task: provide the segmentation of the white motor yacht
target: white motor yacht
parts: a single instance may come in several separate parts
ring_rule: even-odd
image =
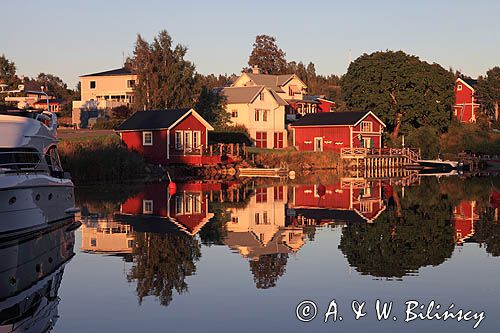
[[[63,172],[57,150],[57,117],[54,113],[43,111],[4,110],[0,112],[0,240],[40,230],[47,227],[51,224],[74,217],[76,210],[74,196],[74,186],[68,174]]]

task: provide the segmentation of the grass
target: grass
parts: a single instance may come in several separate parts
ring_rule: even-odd
[[[268,167],[280,167],[283,162],[287,164],[290,169],[296,171],[307,169],[335,169],[339,167],[340,161],[339,153],[329,152],[314,152],[298,151],[292,147],[284,149],[266,149],[250,147],[247,152],[255,155],[254,160],[257,165]]]
[[[94,137],[92,138],[86,138],[63,140],[58,147],[60,154],[62,164],[66,171],[70,172],[74,181],[78,183],[101,182],[108,182],[115,183],[143,178],[147,173],[146,164],[142,157],[135,152],[128,150],[122,146],[118,137]]]

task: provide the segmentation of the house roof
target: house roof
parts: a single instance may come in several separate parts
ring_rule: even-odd
[[[191,113],[206,126],[208,130],[213,130],[213,127],[207,122],[193,109],[185,108],[179,109],[152,110],[144,111],[139,111],[135,113],[121,124],[116,130],[118,132],[127,131],[170,129],[181,121]]]
[[[275,75],[267,74],[263,74],[245,73],[258,85],[264,85],[268,87],[278,87],[283,86],[287,82],[294,77],[294,74]]]
[[[222,93],[226,98],[226,102],[229,104],[247,104],[252,102],[265,87],[262,85],[257,86],[235,87],[226,87],[222,89]],[[274,98],[279,105],[287,105],[287,103],[275,92],[271,89],[267,89]]]
[[[134,74],[136,73],[132,70],[128,68],[124,67],[116,69],[100,72],[89,74],[79,76],[81,77],[100,76],[110,76],[129,75]]]
[[[385,127],[384,123],[370,111],[350,111],[348,112],[332,112],[318,113],[308,114],[303,117],[291,125],[292,127],[309,126],[324,126],[347,125],[355,125],[363,119],[369,114],[371,114]]]

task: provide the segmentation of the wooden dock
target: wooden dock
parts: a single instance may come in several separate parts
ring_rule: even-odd
[[[420,158],[420,150],[411,148],[341,148],[341,157],[347,169],[363,171],[367,177],[381,177],[404,176],[400,171],[412,166],[415,166]]]

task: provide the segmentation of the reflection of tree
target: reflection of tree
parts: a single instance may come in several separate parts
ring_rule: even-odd
[[[356,267],[359,272],[379,277],[402,277],[427,265],[438,265],[451,256],[454,246],[454,238],[453,227],[449,222],[452,206],[447,197],[440,194],[437,182],[433,179],[417,187],[409,189],[405,198],[401,200],[402,209],[400,218],[397,206],[392,206],[379,217],[374,224],[355,224],[349,225],[343,229],[341,241],[339,247],[347,258],[350,265]]]
[[[288,257],[288,253],[276,253],[272,254],[260,255],[258,260],[250,260],[250,268],[254,276],[254,282],[256,283],[256,287],[260,289],[267,289],[275,286],[278,279],[283,276],[286,271],[286,266]]]
[[[201,258],[200,243],[195,239],[183,234],[166,234],[144,233],[137,233],[135,238],[136,246],[134,249],[134,265],[127,277],[129,282],[137,280],[137,292],[140,305],[144,297],[151,295],[158,297],[161,304],[166,306],[171,302],[174,288],[179,294],[187,291],[188,287],[185,282],[185,278],[194,274],[196,270],[195,262]]]
[[[303,231],[306,236],[308,241],[314,241],[315,237],[316,230],[316,226],[313,226],[307,225],[303,227]]]
[[[494,256],[500,256],[500,224],[494,221],[494,209],[487,209],[484,213],[480,214],[480,219],[475,225],[475,232],[474,239],[478,242],[486,244],[486,251]]]
[[[230,215],[226,211],[222,209],[214,209],[211,211],[215,214],[206,225],[200,230],[199,235],[202,242],[205,245],[211,246],[212,245],[224,245],[223,241],[227,234],[226,230],[225,225],[230,219]]]

